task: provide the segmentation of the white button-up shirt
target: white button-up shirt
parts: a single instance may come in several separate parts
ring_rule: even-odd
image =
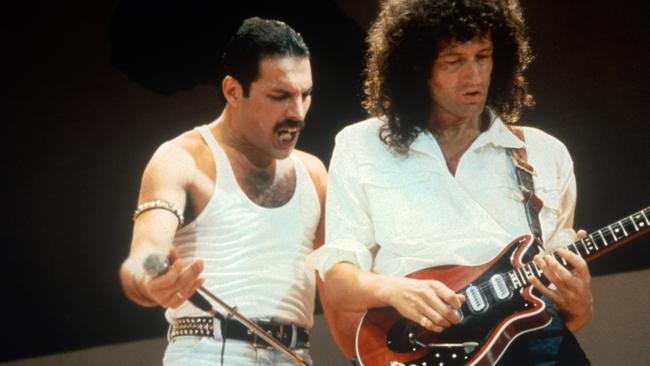
[[[537,129],[524,127],[525,143],[520,140],[498,118],[472,144],[461,158],[454,177],[449,171],[440,148],[432,134],[427,131],[420,133],[410,147],[410,152],[406,156],[391,152],[379,138],[380,119],[371,119],[348,126],[338,134],[330,166],[326,212],[326,244],[308,258],[308,263],[323,276],[336,262],[350,262],[367,271],[402,276],[424,268],[443,265],[476,265],[489,261],[516,237],[530,232],[513,164],[506,152],[508,148],[526,147],[529,161],[536,171],[534,181],[537,195],[545,202],[540,215],[546,249],[571,244],[575,239],[575,232],[572,228],[575,205],[576,191],[572,160],[565,146],[555,138]]]

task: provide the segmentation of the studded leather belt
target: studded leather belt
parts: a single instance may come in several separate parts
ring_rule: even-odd
[[[309,347],[309,334],[306,329],[292,324],[283,324],[274,322],[262,321],[256,321],[257,324],[269,334],[288,347],[293,349]],[[182,317],[176,319],[171,323],[168,337],[170,341],[179,336],[199,336],[214,337],[214,333],[215,319],[211,317]],[[250,342],[255,348],[269,348],[268,343],[261,339],[251,331],[239,322],[233,319],[227,319],[218,323],[221,328],[221,333],[224,338]]]

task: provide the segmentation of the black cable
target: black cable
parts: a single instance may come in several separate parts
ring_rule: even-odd
[[[221,323],[221,326],[222,346],[220,358],[221,366],[224,366],[224,357],[228,327],[228,321],[231,317],[233,315],[229,314],[228,313],[227,317],[223,317],[223,316],[218,317]]]

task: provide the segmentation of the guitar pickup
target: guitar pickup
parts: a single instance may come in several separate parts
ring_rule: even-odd
[[[488,308],[488,303],[486,299],[482,294],[479,288],[473,285],[471,285],[466,289],[465,294],[467,301],[468,306],[471,312],[475,314],[485,312]]]
[[[501,274],[496,274],[491,277],[489,282],[490,284],[490,289],[493,297],[499,301],[503,301],[509,299],[513,293],[508,286],[504,278]]]

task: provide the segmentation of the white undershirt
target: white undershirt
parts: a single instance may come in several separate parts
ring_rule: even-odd
[[[206,207],[195,220],[177,232],[174,243],[182,260],[187,263],[199,257],[206,263],[202,276],[206,281],[204,286],[231,306],[235,306],[242,315],[255,319],[271,319],[310,328],[313,324],[315,286],[313,270],[307,271],[305,267],[305,259],[312,251],[313,240],[320,217],[320,206],[317,194],[308,172],[300,160],[292,154],[290,158],[296,169],[296,189],[290,201],[278,208],[265,208],[253,203],[239,187],[226,155],[206,127],[197,128],[212,151],[217,168],[217,180],[215,190]],[[187,302],[176,310],[169,309],[165,315],[169,321],[181,316],[206,316],[203,312]]]

